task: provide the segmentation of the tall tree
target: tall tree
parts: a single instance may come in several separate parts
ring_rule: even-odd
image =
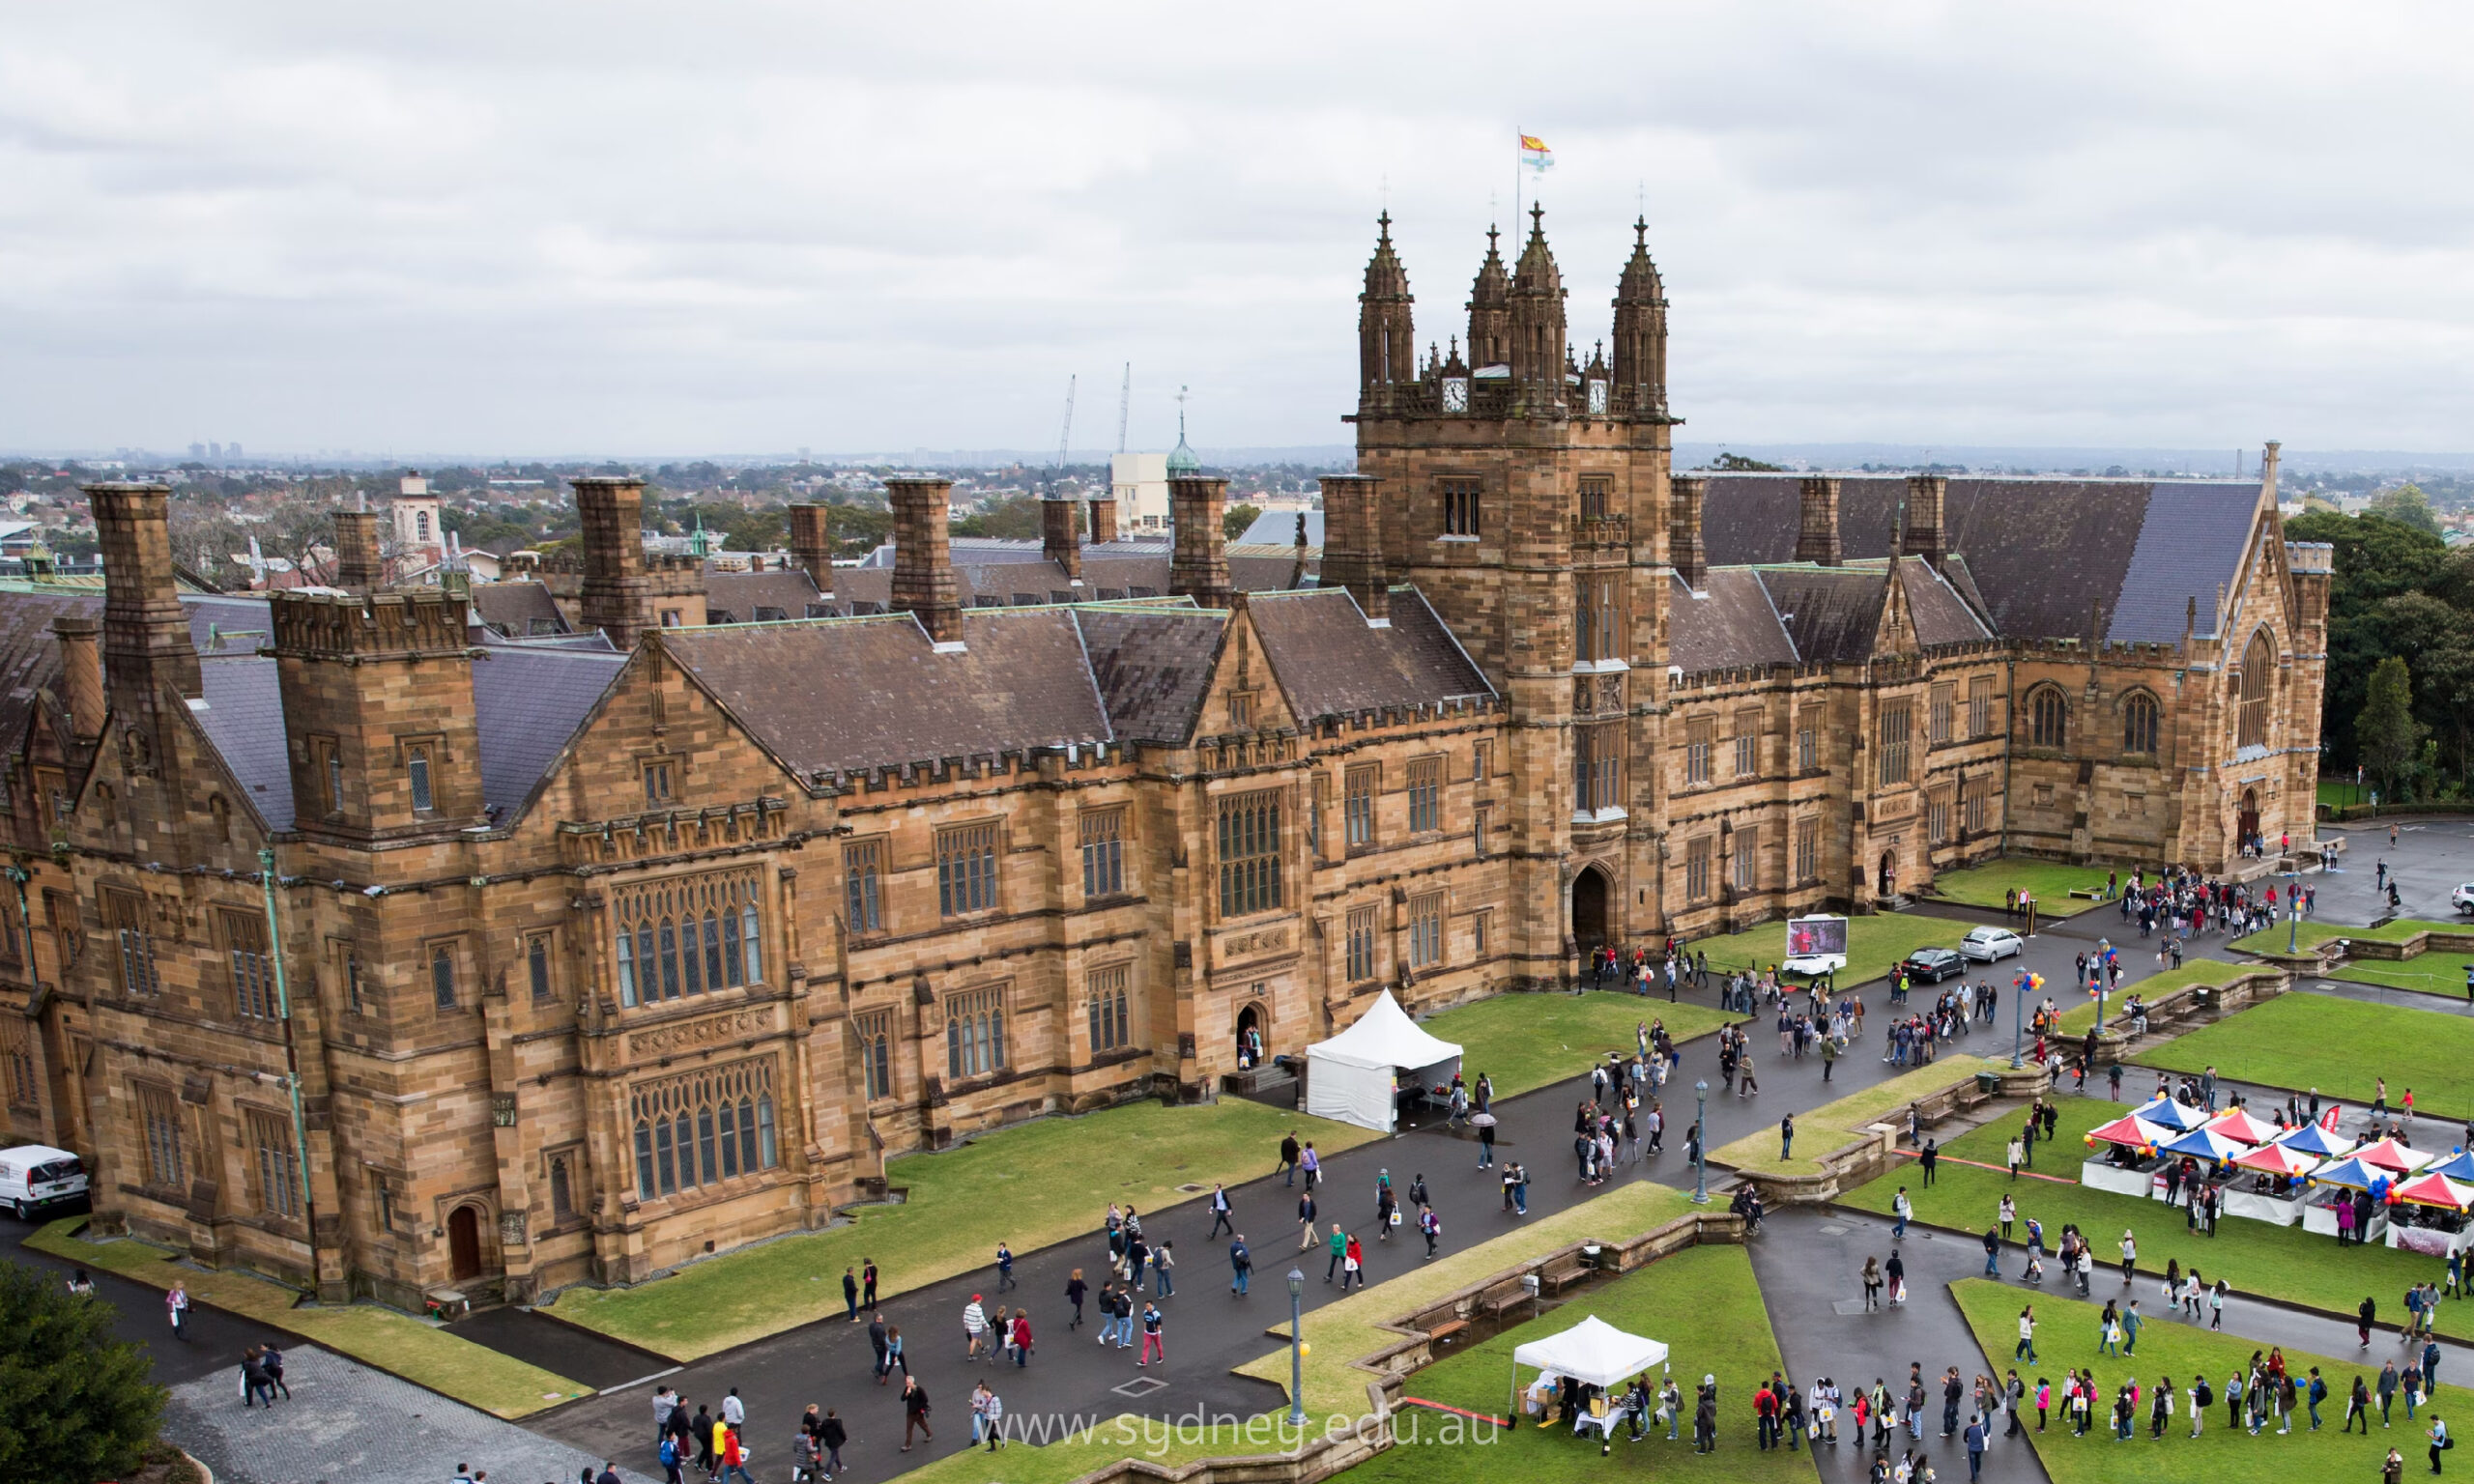
[[[151,1362],[140,1345],[114,1338],[115,1307],[99,1298],[71,1295],[54,1275],[14,1263],[0,1263],[0,1478],[31,1484],[85,1484],[128,1475],[155,1437],[168,1393],[150,1380]]]
[[[2421,752],[2425,729],[2413,714],[2411,678],[2403,657],[2392,655],[2380,661],[2371,674],[2362,710],[2357,717],[2355,731],[2363,761],[2388,799],[2399,798],[2399,781],[2410,778]]]

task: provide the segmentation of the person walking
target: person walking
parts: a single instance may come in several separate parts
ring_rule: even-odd
[[[1298,1173],[1301,1148],[1293,1129],[1283,1135],[1280,1148],[1280,1164],[1276,1172],[1283,1175],[1283,1186],[1293,1186]]]
[[[818,1445],[822,1455],[823,1479],[829,1481],[845,1468],[839,1451],[849,1441],[848,1429],[835,1409],[827,1408],[817,1433]]]
[[[859,1289],[854,1268],[847,1264],[842,1279],[842,1287],[849,1323],[860,1323]]]
[[[2019,1338],[2014,1353],[2014,1359],[2022,1360],[2030,1365],[2037,1363],[2033,1338],[2036,1325],[2031,1305],[2023,1308],[2018,1323]]]
[[[2373,1298],[2367,1294],[2357,1311],[2357,1329],[2360,1349],[2368,1349],[2377,1307]]]
[[[1013,1275],[1014,1256],[1007,1242],[1001,1240],[996,1246],[995,1263],[997,1277],[997,1291],[1001,1293],[1019,1286]]]
[[[165,1299],[170,1327],[176,1339],[187,1343],[186,1323],[191,1303],[184,1283],[176,1279],[167,1293]]]
[[[905,1413],[905,1441],[901,1446],[901,1451],[911,1451],[915,1435],[933,1441],[934,1436],[928,1420],[931,1409],[928,1393],[915,1378],[906,1374],[906,1382],[902,1399]]]
[[[1205,1240],[1216,1239],[1223,1230],[1234,1236],[1235,1230],[1232,1217],[1232,1206],[1223,1184],[1215,1184],[1210,1200],[1210,1207],[1213,1216],[1213,1225]]]
[[[1881,1267],[1877,1258],[1868,1255],[1860,1275],[1863,1294],[1864,1309],[1868,1312],[1880,1308],[1880,1297],[1884,1282]]]
[[[2133,1281],[2135,1273],[2136,1244],[2133,1231],[2126,1229],[2119,1242],[2122,1276],[2125,1286]]]
[[[1155,1356],[1164,1363],[1165,1358],[1165,1344],[1163,1333],[1164,1317],[1155,1302],[1145,1302],[1141,1316],[1142,1343],[1138,1367],[1147,1366]]]
[[[1298,1216],[1301,1238],[1298,1250],[1302,1253],[1312,1246],[1315,1239],[1316,1217],[1315,1204],[1310,1187],[1300,1195],[1298,1206]]]
[[[1305,1142],[1300,1157],[1300,1168],[1303,1172],[1307,1188],[1310,1192],[1320,1179],[1320,1161],[1311,1140]]]
[[[1900,1185],[1894,1195],[1892,1204],[1893,1225],[1893,1241],[1903,1240],[1908,1223],[1913,1213],[1913,1207],[1905,1185]]]
[[[1480,1148],[1480,1156],[1477,1167],[1482,1170],[1492,1167],[1494,1163],[1495,1127],[1493,1115],[1483,1115],[1483,1122],[1477,1124]]]
[[[1985,1255],[1984,1277],[1999,1277],[1998,1259],[1999,1236],[1997,1228],[1988,1227],[1982,1239]]]
[[[2363,1435],[2367,1438],[2369,1429],[2370,1391],[2361,1376],[2358,1372],[2353,1378],[2348,1397],[2346,1413],[2341,1432],[2351,1433],[2358,1418],[2361,1422]]]
[[[1069,1332],[1078,1329],[1083,1321],[1083,1304],[1089,1289],[1082,1269],[1075,1268],[1071,1273],[1063,1294],[1072,1307],[1073,1317],[1069,1325]]]
[[[1425,1260],[1432,1260],[1436,1257],[1441,1226],[1439,1217],[1428,1203],[1421,1202],[1419,1207],[1418,1227],[1426,1243]]]
[[[963,1309],[962,1323],[966,1338],[966,1360],[976,1360],[981,1357],[988,1326],[988,1322],[981,1295],[974,1294]]]
[[[1792,1112],[1782,1117],[1780,1124],[1781,1154],[1779,1157],[1783,1160],[1792,1158],[1792,1146],[1795,1133],[1795,1124]]]
[[[862,1307],[873,1311],[877,1307],[879,1279],[878,1270],[872,1258],[863,1258],[861,1267]]]
[[[1918,1162],[1922,1172],[1924,1185],[1928,1188],[1935,1184],[1939,1155],[1938,1140],[1928,1138],[1918,1157]]]
[[[1232,1271],[1231,1294],[1242,1297],[1248,1294],[1251,1274],[1251,1254],[1244,1234],[1237,1234],[1229,1246],[1229,1258]]]
[[[1024,1367],[1033,1349],[1033,1334],[1026,1309],[1018,1309],[1015,1314],[1010,1337],[1012,1352],[1018,1368]]]
[[[1334,1222],[1328,1240],[1327,1283],[1334,1282],[1346,1256],[1349,1244],[1349,1239],[1338,1222]]]
[[[1998,1215],[1999,1234],[2003,1241],[2011,1239],[2017,1213],[2015,1201],[2006,1191],[1999,1203]]]
[[[2022,1138],[2014,1135],[2007,1143],[2007,1158],[2010,1180],[2015,1183],[2027,1156],[2025,1144]]]
[[[1155,1296],[1159,1298],[1172,1297],[1174,1293],[1173,1268],[1174,1270],[1173,1241],[1164,1241],[1151,1252],[1150,1260],[1155,1281]]]
[[[1362,1290],[1366,1284],[1364,1267],[1364,1258],[1360,1239],[1353,1233],[1347,1237],[1344,1250],[1340,1288],[1343,1295],[1347,1292],[1352,1278]]]
[[[2441,1458],[2442,1453],[2453,1448],[2453,1441],[2450,1437],[2446,1425],[2435,1411],[2431,1415],[2427,1436],[2429,1442],[2430,1472],[2435,1475],[2443,1472]]]

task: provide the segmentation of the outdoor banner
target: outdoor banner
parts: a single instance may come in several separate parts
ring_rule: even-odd
[[[1824,955],[1844,956],[1847,953],[1848,923],[1845,917],[1822,916],[1791,919],[1787,925],[1786,956],[1791,958]]]

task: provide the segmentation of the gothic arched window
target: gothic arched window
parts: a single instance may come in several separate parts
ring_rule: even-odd
[[[2267,629],[2257,630],[2245,650],[2239,681],[2238,727],[2237,742],[2241,747],[2264,746],[2267,742],[2269,700],[2276,662],[2276,650]]]
[[[2125,701],[2123,709],[2123,752],[2135,755],[2152,755],[2158,751],[2159,708],[2154,699],[2143,693],[2135,693]]]
[[[2058,687],[2048,685],[2038,689],[2029,697],[2030,742],[2033,747],[2058,749],[2066,744],[2066,701]]]

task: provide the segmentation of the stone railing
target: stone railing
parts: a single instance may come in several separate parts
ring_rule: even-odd
[[[1434,1360],[1434,1345],[1479,1319],[1505,1315],[1529,1299],[1525,1277],[1537,1274],[1542,1292],[1555,1292],[1595,1274],[1627,1272],[1700,1242],[1741,1243],[1742,1220],[1724,1211],[1695,1212],[1629,1239],[1576,1241],[1511,1266],[1379,1327],[1400,1334],[1400,1341],[1351,1361],[1352,1368],[1367,1373],[1368,1412],[1338,1436],[1320,1429],[1292,1453],[1204,1458],[1172,1467],[1139,1459],[1120,1459],[1075,1479],[1074,1484],[1125,1484],[1125,1480],[1169,1481],[1173,1484],[1317,1484],[1395,1445],[1392,1421],[1408,1377]]]
[[[2283,994],[2292,986],[2293,975],[2284,963],[2274,962],[2251,966],[2221,985],[2193,984],[2172,990],[2146,1004],[2146,1035],[2175,1034]],[[2092,1064],[2100,1067],[2125,1060],[2131,1042],[2139,1038],[2109,1024],[2098,1038]],[[2066,1044],[2076,1044],[2085,1036],[2066,1038]]]

